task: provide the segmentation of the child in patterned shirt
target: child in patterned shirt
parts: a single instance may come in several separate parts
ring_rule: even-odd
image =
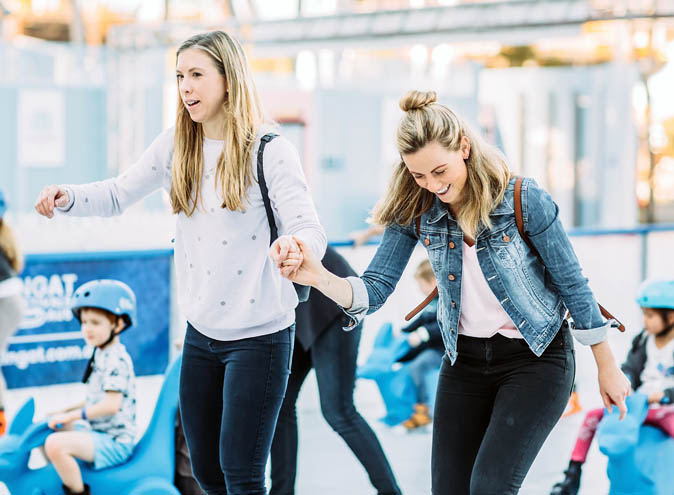
[[[96,280],[81,285],[74,294],[71,309],[80,323],[85,342],[94,348],[83,379],[87,386],[86,400],[50,417],[48,426],[58,431],[48,436],[45,443],[46,454],[62,480],[64,493],[69,495],[90,494],[89,486],[83,482],[77,459],[92,463],[96,470],[125,462],[132,453],[136,431],[136,406],[135,375],[131,359],[119,338],[119,334],[132,326],[136,318],[136,308],[135,295],[127,285],[115,280]],[[75,423],[78,419],[88,421],[90,428]]]

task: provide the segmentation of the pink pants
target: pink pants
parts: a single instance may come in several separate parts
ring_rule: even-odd
[[[570,459],[584,464],[593,438],[604,413],[604,408],[592,410],[588,412],[580,429],[576,443]],[[674,438],[674,405],[668,405],[655,408],[650,408],[643,424],[659,427]]]

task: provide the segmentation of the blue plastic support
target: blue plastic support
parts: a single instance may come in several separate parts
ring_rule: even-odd
[[[149,425],[129,459],[123,464],[95,471],[89,463],[80,463],[84,482],[90,485],[92,493],[99,495],[148,495],[155,493],[170,495],[180,495],[173,483],[175,460],[174,440],[181,356],[169,366]],[[32,423],[34,412],[34,402],[31,397],[21,408],[11,423],[8,434],[0,438],[0,478],[7,486],[11,495],[52,495],[61,492],[61,481],[51,464],[33,471],[27,467],[32,448],[43,445],[48,435],[53,433],[45,421]]]
[[[409,363],[396,363],[397,359],[408,351],[410,347],[404,336],[394,336],[392,323],[385,323],[380,327],[374,342],[373,350],[365,363],[357,369],[358,378],[365,378],[374,380],[379,389],[386,408],[386,415],[379,420],[390,426],[396,425],[409,418],[413,411],[413,407],[416,402],[416,391],[408,370]],[[438,370],[426,374],[426,381],[430,396],[430,404],[431,410],[435,399],[435,394],[437,386]]]
[[[600,423],[597,433],[597,440],[600,451],[609,457],[607,473],[611,483],[609,495],[674,495],[674,486],[671,473],[674,462],[674,439],[658,428],[642,424],[648,411],[647,396],[636,393],[627,398],[628,415],[621,421],[616,407],[612,413],[605,413],[604,419]]]

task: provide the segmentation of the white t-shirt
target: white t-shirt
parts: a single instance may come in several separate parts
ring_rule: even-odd
[[[220,187],[215,183],[217,160],[226,142],[203,139],[203,175],[201,179],[201,203],[190,218],[183,213],[177,214],[174,255],[178,302],[189,322],[204,335],[219,340],[233,340],[273,333],[292,324],[298,299],[292,284],[282,276],[269,256],[270,232],[259,185],[255,180],[248,190],[248,206],[245,212],[221,209],[222,197]],[[159,135],[133,166],[117,177],[90,184],[64,186],[70,194],[70,204],[63,208],[65,214],[79,216],[118,216],[129,206],[160,187],[170,192],[174,128]],[[309,192],[297,152],[290,142],[282,137],[278,137],[266,145],[264,152],[264,173],[279,235],[288,234],[300,237],[320,260],[325,252],[327,240]],[[257,180],[257,151],[260,138],[271,129],[264,129],[258,134],[252,159],[253,174]]]
[[[491,290],[479,265],[475,244],[471,247],[463,241],[462,262],[461,293],[461,312],[459,322],[459,334],[479,338],[489,338],[499,333],[509,338],[523,338],[520,333]]]
[[[663,391],[668,388],[674,387],[674,340],[670,341],[667,345],[659,349],[656,347],[654,334],[647,337],[646,350],[647,358],[644,369],[641,375],[642,384],[637,391],[646,395]]]

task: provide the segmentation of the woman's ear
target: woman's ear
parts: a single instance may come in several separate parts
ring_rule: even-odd
[[[461,139],[460,148],[462,155],[462,157],[465,161],[470,155],[471,144],[468,137],[464,135]]]

